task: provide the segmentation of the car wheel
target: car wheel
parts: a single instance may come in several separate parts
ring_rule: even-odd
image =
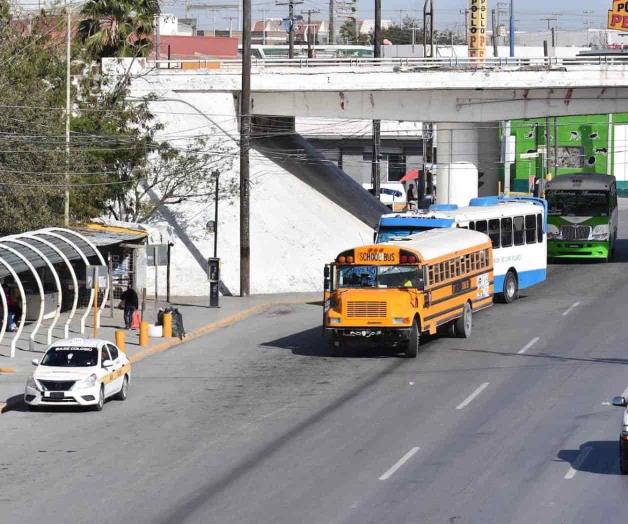
[[[472,310],[470,304],[467,302],[464,307],[463,315],[454,321],[454,333],[456,337],[461,338],[468,338],[471,336],[472,328]]]
[[[127,399],[128,395],[129,380],[128,375],[125,375],[123,381],[120,391],[117,393],[116,398],[118,400],[123,401]]]
[[[104,406],[105,396],[104,389],[104,385],[101,385],[100,392],[98,400],[98,403],[92,408],[96,411],[102,411],[102,410]]]
[[[518,298],[518,283],[516,275],[513,271],[508,271],[505,277],[504,281],[502,294],[503,300],[507,305],[511,303]]]
[[[413,322],[410,332],[409,338],[407,342],[407,346],[404,354],[406,358],[416,358],[418,354],[420,342],[420,335],[419,326],[416,318]]]

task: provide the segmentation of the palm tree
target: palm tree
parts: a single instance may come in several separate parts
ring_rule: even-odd
[[[155,18],[160,12],[158,0],[88,0],[81,11],[82,19],[79,24],[78,37],[91,57],[98,59],[106,56],[113,57],[134,57],[147,56],[150,52],[152,45],[152,38]]]

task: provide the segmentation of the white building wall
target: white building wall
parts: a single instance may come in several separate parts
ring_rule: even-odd
[[[251,150],[251,219],[251,293],[322,291],[322,267],[344,249],[371,241],[372,229],[257,152]],[[148,85],[138,78],[135,85],[138,93],[147,88],[161,93],[162,100],[154,103],[153,108],[165,125],[162,136],[191,137],[215,132],[214,140],[222,146],[229,146],[234,156],[233,169],[222,174],[222,180],[239,179],[237,154],[238,124],[233,96],[228,93],[185,93],[179,102],[177,94],[160,89],[154,82]],[[170,207],[155,223],[160,226],[170,226],[173,232],[171,295],[206,295],[209,289],[204,261],[213,254],[213,236],[206,231],[206,223],[213,218],[213,199],[204,202],[185,203]],[[239,293],[239,202],[237,196],[227,201],[221,201],[219,211],[218,256],[222,259],[221,275],[226,288],[233,294]],[[153,271],[146,273],[146,286],[150,297],[154,288]],[[160,277],[160,294],[165,294],[165,272]]]

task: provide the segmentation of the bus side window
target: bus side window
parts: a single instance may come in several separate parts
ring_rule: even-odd
[[[512,218],[501,218],[501,247],[509,247],[513,245],[512,238],[513,221]]]
[[[476,223],[472,221],[470,222],[469,223],[468,229],[470,230],[474,230],[476,229],[475,224]]]
[[[524,216],[518,216],[513,218],[514,240],[514,245],[519,246],[524,244]]]
[[[488,221],[488,235],[492,242],[494,248],[500,248],[500,223],[499,219],[493,219]]]
[[[527,215],[525,218],[525,229],[526,243],[531,244],[536,243],[536,219],[535,215]]]
[[[486,234],[488,233],[487,224],[486,220],[481,220],[483,221],[477,221],[475,224],[476,231]]]
[[[542,214],[538,214],[536,218],[537,218],[537,234],[538,242],[543,242],[544,237],[543,234],[543,216]]]

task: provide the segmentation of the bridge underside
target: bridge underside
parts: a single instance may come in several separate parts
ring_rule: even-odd
[[[392,88],[388,90],[310,91],[254,92],[251,105],[253,114],[282,116],[315,117],[443,122],[487,122],[551,116],[568,116],[628,112],[628,87],[582,88],[486,89],[401,90]]]

